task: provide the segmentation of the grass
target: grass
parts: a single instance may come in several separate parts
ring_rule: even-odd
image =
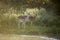
[[[1,27],[0,28],[0,33],[7,34],[29,34],[33,35],[31,34],[35,35],[46,34],[48,33],[49,34],[53,32],[53,31],[56,32],[58,28],[52,27],[46,27],[33,25],[32,27],[28,25],[27,25],[25,29],[23,27],[19,28],[18,27],[17,25],[13,25],[13,24],[9,26],[7,25],[8,26],[4,25]],[[56,30],[55,31],[55,29],[56,29]],[[58,29],[58,31],[59,31],[59,30]]]

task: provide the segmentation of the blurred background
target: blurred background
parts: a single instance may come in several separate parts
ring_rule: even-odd
[[[46,35],[51,37],[55,37],[59,38],[60,36],[60,4],[59,0],[0,0],[0,33],[3,34],[25,34],[29,35],[27,34],[32,35]],[[20,28],[19,30],[18,25],[19,20],[18,22],[19,19],[17,18],[20,16],[26,16],[28,11],[33,17],[37,12],[38,16],[38,19],[35,21],[34,21],[32,25],[34,26],[30,27],[30,23],[28,23],[26,24],[26,28],[24,29],[25,28]]]

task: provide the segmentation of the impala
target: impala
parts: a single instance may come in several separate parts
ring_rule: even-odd
[[[32,27],[33,20],[34,21],[35,21],[37,17],[37,13],[35,16],[33,16],[29,13],[28,12],[26,16],[19,16],[18,19],[18,25],[19,29],[20,27],[21,22],[24,29],[25,29],[27,21],[28,23],[29,21]]]

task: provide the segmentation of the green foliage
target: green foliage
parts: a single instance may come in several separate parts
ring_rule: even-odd
[[[38,14],[40,16],[38,20],[36,22],[37,25],[48,26],[52,26],[57,25],[55,23],[57,22],[55,20],[57,19],[56,15],[54,15],[53,9],[52,11],[48,11],[44,8],[41,8]]]

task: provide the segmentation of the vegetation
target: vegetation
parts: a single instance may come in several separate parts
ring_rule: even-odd
[[[60,31],[59,33],[60,29],[60,9],[59,0],[0,0],[0,5],[1,3],[0,8],[0,33],[5,34],[29,34],[33,35],[31,34],[36,35],[42,35],[55,36],[59,37],[60,35]],[[18,18],[16,18],[22,14],[24,14],[24,12],[25,12],[27,8],[31,8],[29,9],[34,8],[40,9],[38,15],[39,13],[39,17],[40,16],[38,20],[35,21],[32,27],[29,26],[29,24],[27,24],[26,29],[20,28],[18,28]]]

